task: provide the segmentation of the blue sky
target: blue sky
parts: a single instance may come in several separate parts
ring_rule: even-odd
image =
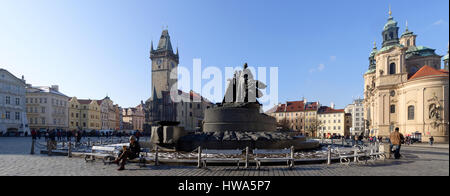
[[[135,106],[150,97],[151,78],[149,52],[151,39],[157,44],[164,24],[168,26],[174,48],[179,47],[180,55],[180,65],[191,69],[193,58],[202,58],[202,67],[209,66],[241,66],[246,61],[252,66],[279,66],[279,102],[298,100],[305,96],[308,100],[319,100],[327,106],[333,101],[340,108],[351,102],[353,97],[362,96],[363,88],[363,73],[368,69],[368,56],[375,40],[380,49],[382,29],[388,17],[388,6],[392,5],[393,17],[399,24],[401,34],[405,29],[405,21],[409,22],[409,29],[418,35],[417,44],[433,48],[442,56],[446,53],[449,34],[449,0],[393,0],[389,1],[333,0],[302,1],[248,0],[170,0],[164,1],[146,0],[0,0],[0,67],[8,70],[17,76],[25,75],[27,82],[36,85],[47,85],[58,84],[63,93],[81,98],[99,99],[109,95],[115,102],[124,107]]]

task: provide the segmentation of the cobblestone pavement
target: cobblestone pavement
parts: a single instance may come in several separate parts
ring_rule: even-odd
[[[149,166],[145,168],[140,168],[135,164],[127,165],[127,170],[119,172],[115,165],[104,165],[100,162],[94,163],[86,163],[82,158],[71,158],[54,156],[50,157],[43,155],[28,155],[31,139],[27,138],[0,138],[0,175],[15,176],[32,175],[55,176],[133,176],[137,175],[140,176],[368,176],[372,176],[376,175],[389,176],[394,175],[445,176],[449,176],[449,151],[448,144],[434,147],[427,147],[426,145],[408,146],[402,147],[402,152],[403,158],[399,160],[390,160],[371,162],[366,165],[360,165],[356,164],[348,166],[341,165],[336,163],[329,166],[324,164],[302,165],[297,165],[295,169],[291,170],[280,166],[270,166],[264,167],[259,171],[252,167],[248,169],[235,169],[235,167],[217,166],[213,166],[208,169],[198,169],[192,166]]]

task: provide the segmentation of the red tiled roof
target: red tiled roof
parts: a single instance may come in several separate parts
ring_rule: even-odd
[[[304,111],[305,107],[304,101],[294,101],[290,102],[287,102],[286,108],[286,112],[295,112]]]
[[[97,100],[97,104],[100,105],[102,104],[103,100]]]
[[[282,104],[278,106],[275,112],[284,112],[285,110],[286,104]]]
[[[319,112],[320,114],[333,113],[343,113],[346,111],[343,109],[332,109],[331,107],[325,106],[323,106],[319,108]]]
[[[411,80],[412,80],[424,77],[430,76],[448,76],[448,71],[442,70],[437,70],[432,67],[426,65],[424,66],[412,76],[408,79]]]

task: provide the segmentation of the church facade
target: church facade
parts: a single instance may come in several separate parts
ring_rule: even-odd
[[[179,57],[178,48],[174,54],[168,30],[163,30],[163,31],[156,49],[153,48],[153,41],[151,44],[150,54],[152,77],[152,86],[151,84],[152,95],[148,100],[142,103],[145,115],[144,131],[149,132],[152,126],[158,126],[158,122],[165,121],[176,122],[180,122],[179,126],[183,127],[187,130],[193,131],[201,127],[204,113],[204,111],[208,106],[212,105],[208,100],[193,92],[186,93],[178,90],[178,73]],[[183,101],[176,101],[172,100],[173,94],[181,97]],[[200,100],[200,102],[194,102],[194,100]]]
[[[399,38],[399,28],[390,11],[388,20],[382,32],[383,41],[382,47],[379,51],[375,45],[369,57],[369,69],[364,75],[364,118],[369,135],[388,137],[395,127],[399,127],[401,134],[419,139],[424,142],[428,141],[432,135],[436,142],[448,142],[449,130],[449,109],[448,105],[449,97],[449,87],[448,54],[444,57],[444,69],[441,69],[441,60],[442,56],[436,54],[434,49],[422,46],[416,45],[416,35],[406,27],[405,31]]]

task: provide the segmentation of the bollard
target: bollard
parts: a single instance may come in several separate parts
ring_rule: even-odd
[[[294,167],[295,162],[294,157],[294,153],[295,151],[294,146],[291,146],[290,150],[291,150],[290,154],[290,158],[292,159],[291,165],[289,166]]]
[[[71,141],[69,141],[68,144],[68,157],[71,158],[72,156],[72,148]]]
[[[33,156],[34,152],[35,141],[33,138],[32,142],[30,155],[31,153]]]
[[[52,144],[50,140],[47,140],[47,144],[48,156],[51,156],[52,154]]]
[[[248,168],[249,164],[249,147],[246,147],[245,154],[245,168]]]
[[[327,152],[327,164],[330,165],[331,165],[331,147],[332,146],[328,145]]]
[[[197,167],[200,168],[201,168],[202,165],[201,160],[201,155],[202,149],[201,151],[201,146],[199,146],[198,149],[198,163]]]
[[[158,156],[159,150],[158,146],[156,144],[155,155],[155,166],[158,166],[159,164]]]
[[[357,162],[357,159],[358,149],[356,145],[354,147],[354,162]]]

